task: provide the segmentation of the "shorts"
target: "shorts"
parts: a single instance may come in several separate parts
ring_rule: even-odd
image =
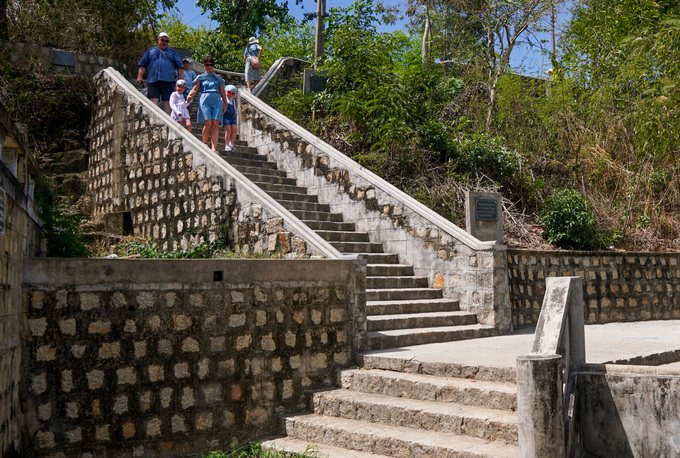
[[[237,122],[236,117],[227,117],[225,113],[225,115],[222,122],[224,126],[225,125],[237,125]]]
[[[175,81],[157,81],[152,83],[148,83],[148,98],[158,98],[164,101],[169,101],[171,95],[175,88]]]

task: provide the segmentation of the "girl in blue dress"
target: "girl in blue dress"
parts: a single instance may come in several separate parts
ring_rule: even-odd
[[[200,88],[201,94],[197,119],[198,123],[204,122],[202,134],[203,143],[207,145],[210,138],[212,150],[216,151],[219,138],[219,127],[225,110],[227,105],[225,87],[225,81],[214,73],[214,59],[208,56],[204,60],[204,64],[205,72],[198,76],[194,81],[194,86],[187,98],[187,105],[191,102]]]

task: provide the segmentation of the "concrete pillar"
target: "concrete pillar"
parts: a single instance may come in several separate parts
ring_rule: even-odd
[[[562,366],[562,357],[558,355],[528,355],[517,357],[518,405],[519,429],[519,449],[521,458],[533,458],[542,457],[560,458],[565,456],[565,439]]]

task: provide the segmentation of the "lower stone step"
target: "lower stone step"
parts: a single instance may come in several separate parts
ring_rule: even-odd
[[[477,323],[477,316],[475,313],[463,311],[455,311],[451,312],[434,312],[403,314],[367,316],[367,331],[380,331],[400,329],[405,329],[448,326],[457,326],[472,325]]]
[[[456,311],[460,310],[459,303],[460,302],[446,298],[432,299],[410,300],[401,301],[397,300],[393,301],[369,301],[366,305],[366,315],[382,315],[393,314],[416,313],[451,311]]]
[[[517,385],[510,382],[475,380],[460,378],[444,377],[374,369],[352,369],[342,371],[340,375],[340,384],[343,389],[410,399],[477,406],[508,411],[517,411]]]
[[[494,335],[495,331],[493,327],[478,325],[469,325],[465,326],[450,326],[395,330],[377,331],[367,332],[367,349],[372,350],[391,348],[440,342],[463,340],[484,337],[488,337]]]
[[[450,433],[426,431],[418,429],[376,424],[355,420],[310,414],[286,418],[286,430],[289,436],[306,442],[327,444],[337,447],[397,457],[449,457],[454,458],[463,457],[468,458],[481,457],[517,457],[519,453],[518,446]]]
[[[380,301],[407,300],[430,299],[438,299],[443,297],[442,290],[431,288],[398,288],[393,289],[366,289],[366,301]]]
[[[388,458],[384,455],[378,455],[371,453],[345,449],[325,444],[310,444],[304,441],[288,437],[284,437],[263,442],[261,447],[265,450],[280,451],[318,458]]]
[[[516,413],[512,412],[475,406],[402,398],[340,389],[331,391],[314,393],[314,412],[318,414],[348,419],[364,421],[385,425],[418,429],[425,431],[435,431],[479,438],[491,441],[499,441],[509,444],[518,444],[518,418]]]
[[[468,379],[472,380],[516,383],[516,367],[506,367],[474,365],[450,362],[431,362],[419,360],[412,357],[406,357],[393,356],[391,351],[383,351],[378,350],[358,355],[358,364],[373,369],[430,376]]]

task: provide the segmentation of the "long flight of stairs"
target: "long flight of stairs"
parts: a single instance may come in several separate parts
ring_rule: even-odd
[[[379,349],[490,336],[494,333],[493,327],[479,325],[475,314],[460,310],[458,302],[443,297],[442,290],[429,287],[427,277],[415,276],[411,265],[400,264],[398,253],[384,253],[382,244],[370,241],[367,233],[356,231],[353,222],[344,221],[342,214],[332,213],[328,204],[319,203],[316,195],[308,194],[306,187],[298,186],[296,180],[287,176],[286,172],[278,169],[276,163],[269,161],[254,148],[246,146],[243,142],[237,142],[236,151],[225,152],[223,137],[218,145],[218,151],[223,158],[341,252],[361,254],[367,258],[367,285],[366,298],[367,328],[367,350]],[[200,140],[202,125],[194,124],[193,132]]]
[[[340,373],[340,389],[314,393],[313,398],[313,413],[285,417],[286,437],[263,442],[263,448],[299,453],[309,449],[317,451],[320,457],[475,457],[518,457],[518,420],[516,412],[516,385],[506,377],[492,378],[472,367],[460,372],[472,378],[456,378],[374,369],[351,369]]]

